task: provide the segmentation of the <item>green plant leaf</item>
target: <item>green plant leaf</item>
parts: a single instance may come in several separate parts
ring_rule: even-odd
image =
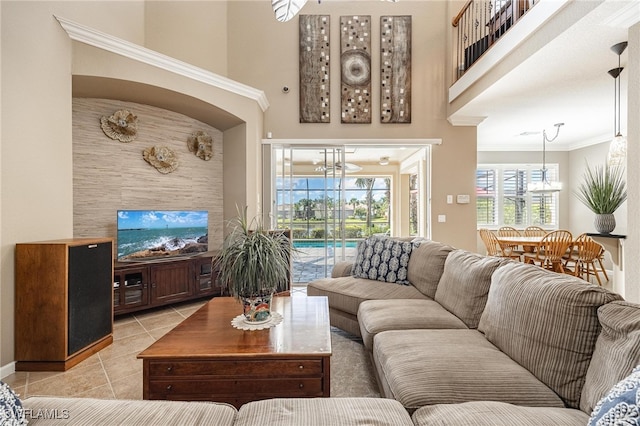
[[[592,211],[597,214],[612,214],[627,200],[627,194],[624,168],[619,166],[599,165],[592,167],[587,162],[583,176],[583,179],[574,195],[586,206]]]

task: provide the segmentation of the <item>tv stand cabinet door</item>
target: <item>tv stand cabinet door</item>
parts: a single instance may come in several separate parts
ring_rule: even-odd
[[[162,305],[170,303],[182,301],[193,295],[193,286],[191,281],[190,266],[190,262],[173,262],[154,265],[150,267],[151,287],[151,305]]]

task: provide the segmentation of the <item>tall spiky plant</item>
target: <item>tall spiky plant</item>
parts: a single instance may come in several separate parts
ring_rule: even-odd
[[[229,289],[230,294],[239,299],[243,297],[252,297],[269,294],[279,287],[286,284],[289,279],[290,271],[290,258],[293,249],[290,241],[284,232],[275,231],[271,232],[265,229],[261,220],[254,218],[250,223],[247,217],[247,207],[230,222],[234,229],[225,237],[221,251],[215,262],[215,267],[219,269],[219,276],[223,286]]]
[[[612,214],[627,200],[627,194],[624,168],[620,166],[598,165],[592,168],[587,162],[583,177],[583,181],[581,182],[575,195],[581,202],[596,214]]]

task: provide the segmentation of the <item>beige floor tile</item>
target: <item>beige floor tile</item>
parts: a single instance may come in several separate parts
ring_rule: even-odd
[[[143,376],[141,371],[140,373],[111,382],[111,384],[117,399],[139,400],[143,400]]]
[[[172,310],[165,313],[167,314],[150,317],[142,318],[138,318],[143,327],[148,331],[169,326],[174,326],[180,323],[184,320],[184,317],[175,311]]]
[[[153,338],[157,340],[158,339],[165,335],[165,334],[177,326],[173,325],[172,325],[170,326],[155,329],[148,332]]]
[[[29,385],[34,383],[54,377],[59,376],[64,374],[64,372],[50,371],[37,371],[33,372],[28,372],[28,380],[27,382]]]
[[[131,322],[138,322],[133,314],[125,314],[123,315],[119,315],[114,318],[114,326]]]
[[[10,387],[15,390],[15,388],[19,387],[23,387],[27,384],[28,372],[23,372],[19,371],[2,378],[2,381]]]
[[[114,324],[114,328],[113,335],[114,341],[122,339],[127,337],[132,336],[138,335],[146,332],[145,328],[134,318],[134,321],[129,321],[122,323],[118,323]]]
[[[103,363],[108,360],[130,354],[137,354],[145,349],[155,341],[150,335],[146,334],[146,335],[141,334],[139,335],[131,336],[116,340],[109,346],[100,351],[99,355]]]
[[[84,367],[100,363],[100,359],[97,352],[88,358],[84,360],[79,363],[74,367],[72,368],[80,367]]]
[[[34,395],[61,396],[69,396],[88,391],[95,388],[108,384],[107,378],[101,364],[96,364],[85,367],[81,367],[77,366],[60,375],[50,377],[33,383],[29,382],[27,386],[27,392],[29,396]]]
[[[142,360],[136,358],[137,352],[132,354],[129,354],[119,357],[112,358],[104,361],[103,365],[110,382],[113,382],[127,376],[131,376],[142,372]]]

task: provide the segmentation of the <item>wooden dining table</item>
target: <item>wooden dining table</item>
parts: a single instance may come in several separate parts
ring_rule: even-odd
[[[537,248],[541,245],[544,236],[497,236],[498,243],[510,246],[522,246],[523,250],[527,253],[531,253],[535,252]],[[552,269],[557,272],[564,272],[564,267],[562,266],[562,262],[553,262]],[[575,243],[575,241],[572,241],[568,249],[571,250]]]
[[[497,239],[500,244],[512,246],[522,246],[525,252],[534,252],[535,248],[539,246],[544,236],[501,236],[497,235]]]

